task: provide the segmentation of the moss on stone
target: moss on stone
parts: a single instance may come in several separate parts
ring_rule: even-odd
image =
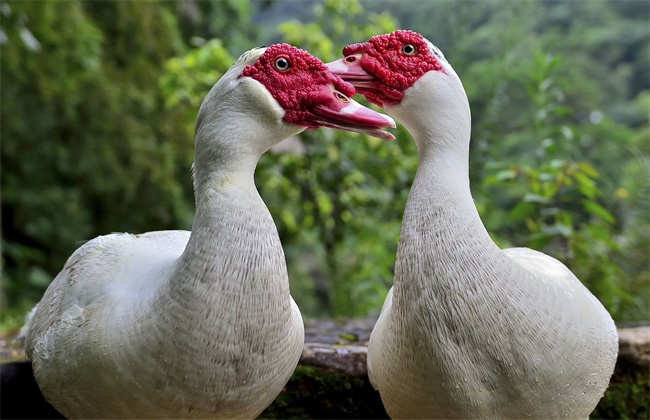
[[[592,419],[650,419],[650,370],[646,367],[638,367],[637,369],[629,368],[618,370],[610,382],[610,384],[603,397],[590,417]],[[620,375],[618,372],[626,372]]]
[[[269,407],[261,414],[260,419],[312,419],[335,418],[389,418],[384,410],[379,395],[372,387],[366,377],[355,377],[330,369],[299,365],[283,391]],[[592,419],[650,419],[650,373],[647,368],[628,369],[617,370],[604,396],[590,417]]]
[[[288,419],[355,418],[388,418],[383,408],[379,395],[370,385],[367,377],[352,377],[337,371],[316,367],[299,365],[283,391],[270,406],[261,414],[260,418],[267,419]]]

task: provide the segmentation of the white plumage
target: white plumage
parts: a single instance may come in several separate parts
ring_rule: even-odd
[[[274,400],[289,379],[300,357],[304,341],[303,320],[290,294],[284,254],[273,219],[255,187],[253,175],[259,157],[273,145],[310,127],[329,124],[390,139],[391,135],[378,129],[395,123],[388,118],[360,106],[335,90],[347,86],[339,79],[335,80],[318,59],[285,44],[246,52],[214,86],[202,104],[197,121],[194,178],[196,213],[192,231],[151,232],[139,235],[113,234],[96,238],[77,249],[51,284],[25,328],[27,353],[31,357],[36,380],[47,401],[68,418],[254,418]],[[277,87],[288,96],[319,94],[318,99],[292,105],[303,119],[295,125],[285,121],[287,112],[269,91]],[[290,85],[293,75],[300,76],[298,85]],[[313,87],[309,85],[309,75],[315,75]]]
[[[348,80],[408,129],[416,141],[420,157],[419,166],[407,201],[398,248],[394,282],[369,341],[368,366],[370,379],[380,393],[387,411],[392,418],[587,418],[603,395],[613,371],[618,349],[616,328],[611,317],[602,305],[562,263],[547,255],[527,248],[499,249],[491,239],[479,217],[470,192],[468,166],[471,121],[469,105],[461,81],[439,50],[417,34],[409,31],[397,31],[348,48],[345,59],[329,64],[333,72]],[[441,69],[426,72],[402,88],[403,97],[397,99],[393,89],[386,94],[382,71],[397,72],[403,59],[405,69],[418,69],[411,60],[418,59],[418,54]]]

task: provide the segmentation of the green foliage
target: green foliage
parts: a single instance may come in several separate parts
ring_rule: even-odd
[[[23,301],[23,303],[0,311],[0,336],[6,334],[16,336],[25,322],[26,314],[33,308],[27,301]],[[48,281],[45,286],[49,283],[49,278]]]
[[[297,293],[296,298],[306,316],[316,316],[321,309],[336,317],[364,315],[377,310],[383,301],[391,278],[401,215],[411,177],[417,162],[413,144],[402,131],[400,144],[391,144],[356,134],[325,129],[300,134],[305,155],[270,155],[263,157],[258,170],[259,188],[272,213],[281,215],[277,222],[289,259],[290,276],[294,290],[309,289],[315,271],[323,274],[325,281],[316,283],[316,291],[323,299],[323,307],[312,307]],[[279,26],[284,41],[308,50],[326,62],[338,58],[343,47],[354,40],[364,40],[377,33],[390,32],[396,28],[395,22],[385,14],[365,14],[360,4],[355,1],[327,0],[315,7],[315,22],[306,24],[292,20]],[[310,255],[315,256],[310,271],[305,271],[302,262]],[[381,229],[376,225],[381,219]]]
[[[186,124],[187,136],[192,138],[194,131],[194,124],[199,108],[204,97],[232,64],[234,60],[225,48],[220,39],[214,39],[207,42],[202,42],[200,48],[191,49],[186,55],[169,59],[165,64],[165,73],[160,77],[159,84],[160,89],[165,99],[165,105],[168,110],[179,108],[184,114],[184,120]]]
[[[321,0],[314,2],[275,1],[271,4],[232,0],[144,2],[0,2],[0,56],[2,163],[2,306],[26,309],[40,297],[44,289],[80,242],[108,232],[190,228],[193,196],[189,167],[193,160],[193,127],[200,102],[237,55],[255,46],[283,41],[305,48],[325,61],[340,57],[342,46],[402,27],[416,29],[441,48],[464,82],[472,109],[471,176],[474,197],[486,226],[499,245],[539,248],[565,262],[620,321],[648,319],[650,296],[650,127],[650,29],[647,24],[650,3],[639,1],[596,0],[585,2],[435,0],[431,2]],[[394,144],[326,128],[307,132],[262,156],[255,180],[277,223],[288,260],[293,295],[305,316],[362,316],[377,312],[389,287],[403,208],[419,158],[410,136],[400,127]]]
[[[629,277],[612,258],[623,249],[616,241],[617,220],[614,214],[606,208],[598,184],[599,174],[591,164],[571,159],[577,153],[573,141],[580,130],[579,126],[570,126],[571,109],[563,105],[565,95],[555,74],[560,61],[558,57],[539,54],[535,56],[535,67],[526,86],[532,106],[536,111],[531,126],[524,131],[538,146],[530,162],[521,164],[492,163],[486,166],[492,174],[484,179],[483,186],[496,195],[509,195],[514,207],[508,212],[497,211],[499,220],[492,216],[489,223],[500,236],[507,231],[508,241],[535,249],[544,250],[567,264],[582,281],[595,293],[610,312],[617,318],[625,304],[636,306],[637,302],[631,297]],[[489,199],[494,202],[494,195]]]
[[[173,114],[165,111],[156,83],[166,59],[178,54],[182,45],[169,2],[48,2],[2,2],[2,28],[7,38],[1,53],[2,185],[3,306],[20,304],[21,300],[36,301],[50,280],[81,241],[114,231],[138,231],[190,226],[191,218],[190,168],[193,141],[184,134],[182,121]]]
[[[253,47],[250,43],[255,37],[258,28],[252,21],[253,6],[249,0],[203,0],[199,1],[182,1],[177,3],[178,19],[183,38],[188,44],[196,46],[202,45],[204,39],[218,39],[227,40],[225,46],[231,54],[236,56],[242,52]],[[256,4],[263,4],[270,0],[258,0]]]

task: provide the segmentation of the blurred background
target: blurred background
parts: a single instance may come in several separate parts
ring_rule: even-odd
[[[199,105],[211,87],[240,54],[256,46],[288,41],[327,61],[339,58],[343,46],[400,28],[418,31],[441,48],[463,81],[472,108],[471,183],[476,204],[489,232],[500,246],[526,246],[545,251],[567,264],[619,322],[650,319],[650,126],[650,3],[646,1],[591,0],[579,1],[505,0],[480,1],[329,0],[307,1],[255,0],[73,1],[0,1],[0,100],[2,260],[0,331],[16,328],[70,255],[83,242],[101,234],[191,228],[194,206],[190,168],[193,161],[193,128]],[[288,262],[292,293],[306,318],[376,316],[390,286],[403,209],[418,160],[414,143],[402,127],[397,128],[397,142],[385,142],[355,134],[324,129],[304,133],[263,156],[256,173],[256,183],[277,224]]]

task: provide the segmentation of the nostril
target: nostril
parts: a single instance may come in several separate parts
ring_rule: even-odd
[[[337,99],[344,103],[345,103],[349,102],[349,98],[343,94],[337,91],[334,92],[334,93]]]
[[[349,56],[345,57],[344,61],[347,63],[354,63],[356,61],[356,57],[352,56]]]

